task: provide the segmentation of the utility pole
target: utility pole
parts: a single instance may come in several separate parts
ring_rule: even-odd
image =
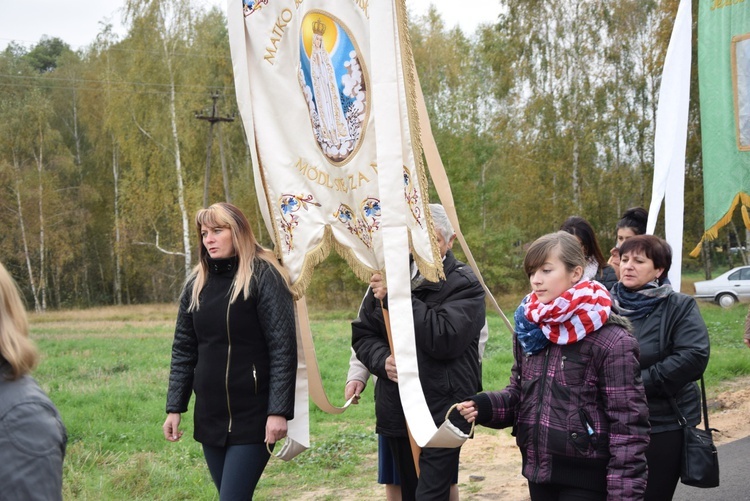
[[[234,122],[234,116],[228,117],[217,116],[217,102],[220,96],[219,92],[215,92],[211,94],[212,102],[212,107],[210,115],[198,112],[195,113],[195,118],[201,120],[206,120],[210,124],[208,133],[206,162],[204,182],[203,208],[208,206],[208,201],[210,178],[210,171],[213,135],[213,128],[216,123],[227,122]],[[229,182],[224,152],[223,137],[220,125],[218,128],[220,156],[225,197],[226,202],[231,202],[229,187]]]

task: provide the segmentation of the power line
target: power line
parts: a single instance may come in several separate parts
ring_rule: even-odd
[[[106,89],[99,87],[94,88],[50,85],[34,85],[33,88],[61,90],[69,90],[99,92],[106,90]],[[118,92],[131,94],[134,95],[161,95],[166,96],[172,93],[169,91],[150,91],[125,89],[126,90],[118,90]],[[9,83],[0,82],[0,87],[27,88],[31,88],[32,85]],[[196,92],[180,91],[176,90],[174,94],[187,95],[198,95],[205,96],[206,92]],[[204,87],[204,89],[221,89],[225,91],[235,92],[233,88],[223,87]]]
[[[138,82],[115,80],[87,79],[77,78],[58,77],[46,76],[42,77],[34,75],[22,75],[0,74],[0,78],[4,78],[28,80],[55,81],[74,83],[99,84],[104,85],[132,85],[148,87],[161,87],[170,88],[171,84],[164,83]],[[212,86],[208,86],[196,84],[176,84],[176,87],[193,87],[201,89],[207,89],[211,90],[215,89],[220,90],[227,89],[227,87],[218,85]],[[235,88],[231,87],[232,91]]]
[[[107,51],[138,54],[162,55],[164,51],[141,49],[129,49],[112,46],[115,44],[121,43],[122,39],[99,51],[103,52]],[[194,52],[173,52],[169,55],[183,57],[198,57],[204,59],[218,59],[231,60],[231,56],[222,54],[198,53]],[[34,41],[23,40],[4,38],[0,37],[0,41],[10,42],[14,42],[18,44],[31,47],[39,44],[40,40]],[[77,51],[95,50],[94,41],[87,45],[73,46],[65,42],[72,50]],[[77,50],[72,48],[77,46]],[[60,37],[51,37],[55,39]]]

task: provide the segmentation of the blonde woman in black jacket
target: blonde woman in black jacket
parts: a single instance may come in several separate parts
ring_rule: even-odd
[[[696,426],[700,420],[700,391],[695,382],[703,373],[709,360],[709,339],[707,329],[693,297],[676,292],[664,281],[671,265],[672,254],[668,242],[651,235],[638,235],[625,240],[620,247],[620,280],[612,290],[615,311],[631,320],[634,335],[639,342],[641,373],[648,402],[651,431],[651,442],[646,454],[649,468],[645,501],[667,501],[672,499],[679,476],[683,433],[670,401],[674,399],[680,411],[687,419],[689,426]]]
[[[200,261],[188,279],[181,298],[174,339],[166,410],[168,415],[163,427],[165,439],[174,442],[182,436],[179,426],[182,413],[186,411],[192,392],[196,395],[194,414],[194,438],[203,445],[204,455],[221,500],[250,499],[270,456],[266,444],[271,445],[287,436],[287,420],[293,418],[297,354],[293,302],[285,272],[271,251],[262,248],[255,239],[248,221],[238,208],[228,203],[218,203],[198,212],[195,220],[200,243]]]

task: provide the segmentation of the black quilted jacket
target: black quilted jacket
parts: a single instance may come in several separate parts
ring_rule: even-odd
[[[181,413],[186,412],[192,391],[196,396],[194,415],[194,438],[205,445],[218,446],[238,444],[263,443],[265,436],[265,423],[268,415],[278,415],[293,418],[297,356],[293,301],[291,295],[277,271],[265,261],[255,260],[249,300],[241,296],[229,306],[229,290],[236,271],[237,259],[209,260],[209,277],[200,297],[200,309],[188,313],[193,281],[188,283],[182,294],[175,330],[166,411]]]

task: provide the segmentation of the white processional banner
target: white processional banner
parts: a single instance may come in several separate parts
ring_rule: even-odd
[[[442,273],[442,266],[425,197],[427,185],[421,157],[411,140],[414,122],[406,111],[402,123],[404,142],[388,146],[401,148],[404,160],[399,176],[402,182],[391,188],[403,194],[401,207],[383,207],[378,185],[378,168],[370,61],[370,39],[371,29],[369,1],[302,0],[229,0],[230,39],[238,101],[253,157],[257,181],[265,199],[264,207],[279,256],[290,273],[295,294],[302,295],[311,278],[313,268],[334,248],[345,258],[360,279],[368,282],[372,273],[383,270],[382,210],[407,211],[410,248],[422,273],[434,282]],[[244,30],[230,29],[241,18]]]
[[[408,260],[410,253],[424,277],[434,282],[443,277],[442,262],[428,206],[427,181],[422,158],[413,61],[407,39],[404,0],[384,0],[374,12],[368,0],[228,0],[228,22],[237,97],[253,161],[257,193],[269,233],[273,236],[278,256],[289,271],[294,292],[302,297],[315,267],[333,248],[345,258],[358,277],[367,282],[375,271],[387,272],[394,352],[399,366],[399,384],[407,420],[418,445],[457,446],[441,441],[422,393],[418,374],[411,308]],[[294,437],[292,421],[289,436]]]
[[[663,68],[656,119],[656,125],[654,143],[654,169],[652,193],[647,228],[647,234],[653,234],[655,229],[662,202],[665,201],[665,236],[673,251],[673,262],[680,265],[671,266],[668,277],[674,289],[680,292],[683,234],[685,159],[688,123],[692,45],[691,46],[692,26],[691,4],[689,0],[680,0]]]

